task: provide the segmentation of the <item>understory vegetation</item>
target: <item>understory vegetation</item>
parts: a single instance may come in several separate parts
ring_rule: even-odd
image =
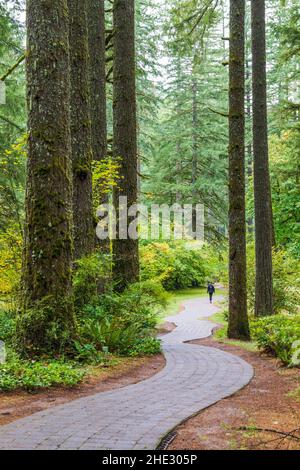
[[[77,261],[73,279],[76,320],[76,338],[73,342],[73,349],[68,353],[54,359],[46,350],[43,357],[37,360],[33,356],[23,360],[18,354],[15,346],[16,329],[19,313],[16,308],[18,292],[13,281],[8,288],[7,282],[0,313],[0,338],[5,342],[7,354],[7,362],[0,366],[0,390],[13,390],[21,387],[30,390],[58,385],[71,386],[81,381],[87,372],[89,365],[108,366],[111,359],[117,356],[131,357],[156,354],[160,352],[160,342],[156,337],[156,327],[167,305],[170,291],[178,289],[204,286],[209,279],[217,280],[214,260],[208,260],[210,248],[201,249],[179,243],[157,243],[144,245],[141,249],[141,260],[142,270],[141,281],[130,285],[121,293],[116,292],[110,273],[111,259],[109,255],[96,253]]]
[[[300,314],[291,315],[287,314],[279,314],[274,316],[253,320],[251,325],[253,338],[257,343],[259,348],[279,358],[284,364],[292,366],[300,366]]]
[[[201,295],[205,294],[205,288],[208,281],[219,282],[226,288],[227,284],[226,269],[226,249],[218,251],[208,244],[201,247],[196,243],[186,242],[156,242],[143,245],[140,250],[141,262],[141,281],[131,285],[121,293],[115,292],[110,273],[111,259],[109,255],[97,253],[81,259],[77,262],[73,280],[77,331],[71,354],[55,358],[46,354],[39,361],[32,357],[24,360],[16,353],[14,341],[18,313],[15,307],[18,293],[12,281],[9,290],[6,282],[6,295],[0,313],[0,338],[5,342],[7,351],[7,362],[0,366],[0,390],[6,391],[21,388],[29,390],[61,385],[72,386],[80,382],[89,371],[90,364],[107,367],[116,356],[133,357],[160,353],[160,342],[156,337],[156,327],[169,303],[176,309],[178,305],[168,301],[173,300],[173,293],[185,292],[186,299],[193,294],[192,288]],[[290,254],[282,250],[274,252],[274,270],[275,316],[257,319],[253,315],[254,289],[254,266],[253,243],[248,245],[248,296],[252,339],[259,348],[278,357],[284,364],[296,366],[298,362],[295,358],[295,342],[300,336],[299,293],[299,265]],[[226,337],[227,317],[225,313],[223,333],[217,333],[217,337]],[[226,300],[226,289],[223,293]],[[198,288],[204,288],[201,292]]]

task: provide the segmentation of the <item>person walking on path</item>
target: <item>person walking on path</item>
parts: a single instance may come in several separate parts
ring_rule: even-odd
[[[210,303],[212,303],[213,294],[215,293],[215,289],[214,285],[210,282],[208,284],[207,291],[209,295]]]

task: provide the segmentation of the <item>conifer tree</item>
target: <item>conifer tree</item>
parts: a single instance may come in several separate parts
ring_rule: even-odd
[[[91,140],[90,105],[89,66],[88,43],[87,14],[87,0],[68,0],[70,21],[70,33],[69,37],[70,49],[71,84],[71,144],[73,168],[73,206],[74,228],[74,254],[76,259],[89,254],[93,248],[95,237],[93,218],[92,189],[92,172],[91,165],[92,161]]]
[[[115,158],[120,158],[120,177],[117,189],[115,191],[114,198],[117,215],[117,238],[113,243],[113,273],[118,287],[121,291],[128,284],[138,280],[139,271],[138,241],[128,237],[123,239],[119,232],[119,196],[127,197],[127,209],[137,203],[137,140],[136,107],[135,60],[135,0],[115,0],[113,12],[114,44],[113,98],[113,153]],[[133,220],[128,216],[128,225]]]
[[[229,315],[228,334],[229,338],[249,340],[250,336],[247,309],[246,266],[246,230],[245,207],[245,108],[245,51],[244,47],[245,37],[245,0],[230,0],[230,41],[229,64]]]
[[[42,0],[28,2],[27,15],[28,48],[27,61],[28,107],[28,160],[26,194],[26,215],[22,282],[23,286],[23,313],[19,319],[17,332],[19,347],[23,352],[34,354],[46,352],[59,353],[70,342],[74,328],[74,321],[72,299],[72,248],[73,244],[72,229],[72,175],[71,166],[69,105],[70,101],[68,17],[68,6],[66,0],[54,0],[50,3]]]
[[[255,213],[255,233],[256,267],[255,308],[255,312],[256,316],[261,316],[273,314],[272,244],[273,234],[273,223],[270,178],[269,169],[268,146],[267,103],[266,62],[265,17],[265,0],[257,0],[252,2],[252,47],[253,101],[253,143],[254,165],[254,191]]]

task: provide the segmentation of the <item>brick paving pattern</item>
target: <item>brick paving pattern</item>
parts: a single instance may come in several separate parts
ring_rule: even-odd
[[[250,365],[238,357],[214,348],[184,343],[190,340],[207,337],[216,325],[204,319],[219,310],[214,305],[210,305],[206,297],[184,302],[185,310],[179,314],[166,319],[178,325],[175,330],[161,338],[167,366],[154,376],[144,381],[116,390],[105,392],[82,398],[18,420],[0,428],[0,449],[25,449],[100,450],[155,449],[163,437],[184,419],[234,393],[246,385],[252,379],[253,371]]]

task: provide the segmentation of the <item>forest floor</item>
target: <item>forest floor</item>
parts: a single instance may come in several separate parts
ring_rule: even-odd
[[[167,450],[235,450],[239,449],[262,450],[300,450],[300,372],[298,368],[290,369],[282,366],[278,360],[256,351],[250,351],[242,347],[221,342],[211,338],[191,342],[203,346],[210,346],[237,355],[253,366],[255,373],[254,378],[247,386],[233,395],[204,410],[186,421],[176,429],[176,436]],[[288,435],[290,432],[294,437]]]
[[[43,390],[32,393],[24,391],[4,392],[0,393],[0,425],[6,424],[21,418],[43,410],[63,404],[82,397],[123,387],[142,381],[159,372],[165,365],[165,359],[162,353],[154,356],[138,358],[120,358],[117,364],[104,369],[102,367],[97,370],[95,367],[92,375],[86,377],[82,383],[72,388],[64,388],[60,387]]]

